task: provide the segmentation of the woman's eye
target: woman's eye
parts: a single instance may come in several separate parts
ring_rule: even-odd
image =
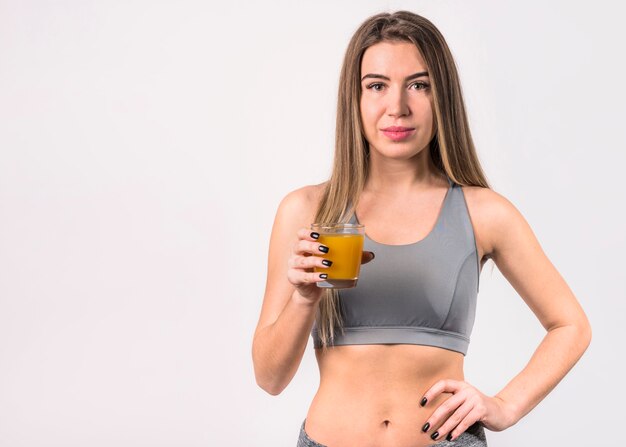
[[[382,91],[385,86],[383,83],[374,83],[367,85],[366,89],[370,89],[378,92]],[[416,90],[424,90],[428,88],[429,84],[422,82],[417,82],[410,85],[410,88],[414,88]]]
[[[427,88],[428,88],[429,85],[425,83],[421,82],[417,82],[413,84],[412,83],[411,87],[417,86],[421,88],[416,88],[416,90],[423,90]]]
[[[367,89],[371,89],[375,91],[379,91],[382,89],[383,85],[382,83],[372,83],[367,86]]]

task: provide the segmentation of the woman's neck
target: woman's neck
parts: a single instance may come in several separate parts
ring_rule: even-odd
[[[411,159],[403,160],[384,157],[374,151],[370,151],[369,170],[367,180],[364,188],[364,192],[382,195],[401,196],[419,190],[431,188],[440,185],[445,178],[434,165],[427,147]]]

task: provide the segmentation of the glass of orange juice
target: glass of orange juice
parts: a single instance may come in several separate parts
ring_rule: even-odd
[[[331,267],[321,268],[315,267],[313,272],[322,273],[327,273],[328,276],[325,281],[317,282],[317,287],[340,289],[355,287],[359,276],[364,239],[364,225],[360,224],[340,223],[315,223],[311,225],[312,231],[319,233],[318,241],[329,248],[329,253],[316,255],[332,261]]]

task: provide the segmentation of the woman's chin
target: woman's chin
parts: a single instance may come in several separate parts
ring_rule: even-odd
[[[421,154],[427,148],[417,149],[409,147],[406,145],[395,145],[391,147],[385,147],[380,150],[371,150],[371,152],[375,152],[378,157],[382,159],[403,160],[410,160]]]

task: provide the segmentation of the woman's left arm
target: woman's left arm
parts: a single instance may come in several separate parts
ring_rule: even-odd
[[[476,421],[481,421],[489,430],[500,431],[513,425],[534,408],[562,379],[580,358],[589,345],[591,338],[591,329],[588,319],[570,288],[543,251],[532,230],[522,215],[507,199],[491,190],[484,189],[472,192],[479,211],[473,218],[475,230],[480,226],[482,242],[488,255],[536,316],[547,332],[524,369],[493,397],[486,396],[466,382],[444,380],[436,383],[425,395],[428,401],[443,391],[455,394],[439,406],[429,419],[431,426],[439,426],[439,437],[452,432],[452,438],[456,437]]]

